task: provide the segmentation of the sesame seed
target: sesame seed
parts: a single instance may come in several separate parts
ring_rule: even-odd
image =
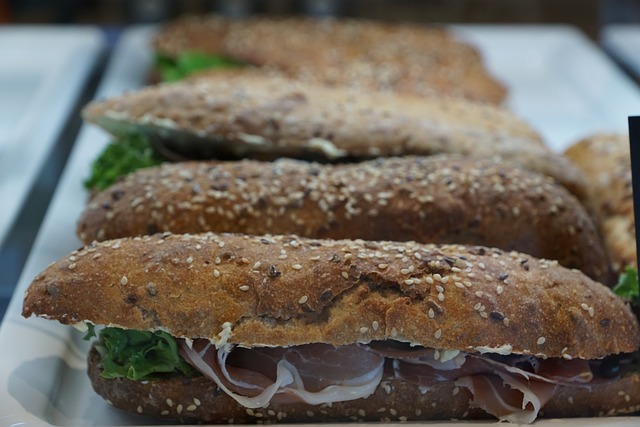
[[[545,343],[546,339],[545,337],[539,337],[537,341],[538,346],[539,345],[543,345]]]
[[[508,318],[506,316],[503,320],[503,324],[506,326],[509,326],[510,322]]]
[[[195,404],[195,405],[199,406],[201,405],[201,401],[197,398],[194,398],[193,400]]]
[[[374,320],[372,323],[372,328],[377,331],[379,327],[379,322]]]
[[[166,399],[166,403],[169,407],[173,407],[173,403],[172,399],[168,398]]]
[[[386,269],[388,266],[388,264],[387,264],[382,263],[378,265],[378,268],[382,270]]]
[[[589,307],[588,312],[590,316],[590,317],[594,317],[595,311],[593,307]]]
[[[440,285],[436,285],[436,287],[435,287],[437,291],[441,293],[444,292],[444,288]]]
[[[292,268],[295,270],[299,270],[302,269],[302,265],[298,264],[294,264],[293,266],[292,264]]]
[[[440,292],[438,295],[438,299],[440,302],[444,301],[445,298],[444,293]]]
[[[304,304],[308,301],[308,297],[309,296],[305,295],[301,297],[298,302],[300,303],[298,304]]]
[[[189,264],[193,263],[193,257],[191,256],[189,256],[186,261]]]
[[[144,413],[143,412],[143,410],[142,406],[139,405],[136,409],[136,411],[140,414]]]
[[[484,291],[476,291],[475,293],[476,297],[482,297],[484,293],[482,292]]]
[[[185,409],[188,411],[195,411],[197,408],[197,406],[195,405],[190,405]]]
[[[100,253],[96,253],[92,256],[92,260],[93,258],[94,260],[99,258],[103,255]]]
[[[314,261],[318,261],[320,258],[320,256],[313,256],[309,258],[311,259],[310,260]]]
[[[68,267],[71,271],[72,270],[76,268],[76,263],[72,263],[71,264],[70,263]]]
[[[433,284],[434,282],[433,278],[429,276],[428,275],[425,279],[425,281],[429,284]]]
[[[429,308],[428,314],[429,318],[433,319],[434,317],[435,319],[435,310],[434,312],[433,308]]]
[[[256,270],[260,268],[261,264],[261,263],[262,262],[258,261],[253,265],[253,269]]]
[[[443,330],[439,329],[435,332],[434,336],[436,339],[440,339],[442,335],[442,331]]]
[[[346,279],[350,278],[349,277],[348,273],[344,271],[342,272],[341,273],[342,277],[344,277]]]
[[[497,294],[501,295],[504,289],[503,286],[499,285],[496,288],[496,290]]]
[[[364,334],[365,333],[369,331],[369,328],[365,326],[366,327],[361,327],[359,328],[359,332]]]
[[[401,274],[406,275],[410,274],[410,270],[405,268],[400,270]]]
[[[128,278],[126,276],[122,276],[122,278],[120,280],[120,284],[123,285],[123,286],[128,284]]]
[[[213,276],[217,278],[220,277],[220,273],[219,270],[215,269],[213,271]]]
[[[242,291],[247,291],[251,288],[247,285],[243,285],[238,288]]]

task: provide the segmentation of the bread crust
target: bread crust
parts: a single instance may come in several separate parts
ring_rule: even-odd
[[[626,303],[605,287],[576,270],[568,270],[552,262],[481,247],[390,242],[313,240],[290,236],[207,235],[158,235],[141,238],[127,238],[92,244],[52,264],[34,280],[25,296],[23,316],[37,315],[71,325],[86,322],[143,330],[165,330],[177,337],[202,338],[250,346],[288,346],[321,341],[335,345],[393,339],[432,348],[531,354],[539,356],[594,359],[617,353],[635,351],[640,343],[638,322]]]
[[[83,118],[117,135],[125,135],[132,131],[146,133],[153,142],[173,152],[185,152],[203,158],[234,159],[247,157],[265,160],[288,157],[334,161],[405,155],[429,155],[444,153],[504,159],[552,177],[579,197],[585,193],[585,180],[579,170],[567,160],[545,147],[539,135],[506,109],[455,99],[426,98],[325,87],[277,77],[227,71],[179,83],[149,87],[103,101],[91,102],[83,111]]]
[[[627,134],[610,134],[593,135],[577,142],[566,151],[566,156],[578,166],[589,180],[589,191],[588,203],[594,213],[608,251],[617,271],[621,272],[628,266],[637,267],[637,260],[633,203],[633,193],[631,171],[629,139]]]
[[[219,16],[186,16],[164,25],[156,35],[152,45],[159,54],[174,58],[185,52],[197,52],[221,55],[252,65],[277,70],[291,76],[332,85],[348,85],[363,90],[386,90],[421,95],[447,95],[494,103],[503,102],[507,92],[504,86],[489,74],[478,51],[469,44],[459,40],[450,32],[440,28],[405,23],[394,24],[352,19],[312,19],[296,17],[276,18],[261,16],[240,20],[227,19]]]
[[[493,418],[482,410],[469,408],[470,394],[467,389],[455,386],[453,382],[440,383],[424,394],[417,386],[394,379],[384,381],[369,398],[315,406],[302,403],[288,404],[271,404],[266,408],[252,410],[244,407],[223,392],[210,380],[204,377],[188,378],[184,377],[158,381],[132,381],[124,379],[105,379],[100,376],[100,355],[93,349],[89,357],[89,374],[94,390],[114,406],[130,412],[188,422],[225,423],[257,423],[268,422],[287,423],[375,421],[416,421]],[[640,411],[640,372],[631,372],[615,382],[593,386],[589,388],[559,386],[551,400],[545,404],[538,417],[547,418],[589,417],[629,414]]]
[[[578,200],[562,187],[544,176],[516,168],[503,162],[444,156],[379,159],[355,164],[325,165],[288,160],[272,163],[252,161],[228,162],[200,162],[169,164],[138,171],[93,198],[78,221],[77,233],[84,242],[170,231],[174,233],[229,232],[252,234],[294,234],[315,238],[359,238],[367,240],[385,240],[475,244],[523,252],[537,257],[557,260],[565,267],[580,269],[595,280],[610,284],[612,278],[608,259],[592,220]]]

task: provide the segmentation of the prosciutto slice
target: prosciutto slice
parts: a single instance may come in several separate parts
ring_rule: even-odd
[[[539,411],[543,406],[553,395],[558,385],[542,381],[534,380],[527,380],[519,376],[502,372],[501,375],[489,374],[466,376],[460,378],[454,383],[458,386],[467,388],[473,396],[470,402],[470,406],[482,409],[498,418],[499,420],[522,424],[531,423],[535,420]]]
[[[453,350],[446,351],[431,349],[395,342],[376,342],[365,345],[358,344],[336,347],[324,344],[311,344],[291,347],[247,348],[228,346],[217,348],[207,340],[195,340],[191,346],[183,341],[180,351],[187,361],[212,380],[226,393],[247,408],[265,407],[271,403],[305,402],[312,405],[365,398],[373,393],[384,376],[416,384],[423,393],[442,382],[451,382],[470,391],[472,395],[470,406],[482,409],[501,420],[517,423],[532,423],[540,410],[552,397],[559,385],[588,386],[596,381],[606,381],[600,376],[594,376],[591,363],[585,360],[541,359],[532,356],[465,353]]]
[[[334,347],[323,344],[313,344],[288,348],[218,349],[207,341],[198,340],[190,347],[183,343],[181,352],[185,358],[204,375],[212,379],[222,390],[247,408],[265,407],[272,402],[284,403],[302,401],[311,404],[318,404],[352,400],[367,397],[373,393],[381,380],[385,359],[357,345]]]

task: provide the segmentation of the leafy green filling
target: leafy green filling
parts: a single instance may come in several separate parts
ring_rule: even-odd
[[[155,151],[149,142],[147,138],[140,134],[131,134],[126,137],[112,141],[94,162],[92,166],[90,176],[83,182],[86,188],[92,190],[102,190],[108,187],[114,183],[121,177],[142,168],[159,165],[163,160]]]
[[[198,375],[197,371],[182,358],[178,351],[178,345],[174,337],[163,331],[152,332],[106,327],[100,331],[99,336],[98,348],[101,353],[103,369],[101,375],[106,378],[125,378],[131,380],[150,380],[157,379],[163,376],[179,374],[189,376]],[[95,335],[94,328],[90,328],[86,338]]]
[[[640,305],[640,291],[638,279],[638,272],[636,268],[631,267],[627,267],[624,273],[621,274],[617,284],[614,286],[613,291],[619,296],[630,301],[636,305]]]
[[[219,55],[214,55],[195,52],[185,52],[174,58],[168,57],[160,54],[156,54],[155,61],[155,67],[159,72],[162,80],[169,82],[181,80],[194,73],[201,71],[213,69],[225,69],[239,67],[243,66],[244,64],[236,60]]]

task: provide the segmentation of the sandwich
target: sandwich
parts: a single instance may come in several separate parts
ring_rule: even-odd
[[[78,221],[77,233],[83,243],[169,231],[174,233],[229,232],[252,234],[294,234],[314,238],[385,240],[475,244],[528,253],[535,257],[556,260],[565,267],[579,269],[597,281],[612,285],[614,280],[609,261],[593,221],[581,203],[563,187],[547,177],[503,162],[447,155],[437,155],[428,157],[381,158],[358,163],[322,164],[283,159],[273,162],[246,160],[235,162],[208,161],[171,163],[139,170],[93,196]]]
[[[246,422],[389,421],[489,418],[527,424],[539,417],[569,417],[625,414],[640,410],[640,378],[632,352],[639,348],[640,334],[637,320],[624,301],[580,272],[523,254],[478,246],[443,245],[354,240],[323,240],[286,236],[222,234],[178,235],[168,234],[94,242],[52,264],[34,279],[25,296],[22,315],[41,317],[100,334],[89,355],[89,375],[95,390],[116,408],[186,422],[242,423]]]
[[[582,170],[589,183],[589,190],[587,202],[593,212],[616,271],[621,273],[629,267],[637,268],[637,261],[631,168],[629,137],[625,134],[598,134],[582,139],[567,149],[566,156]]]
[[[265,160],[288,157],[327,162],[357,161],[378,157],[409,155],[457,154],[480,157],[496,157],[513,162],[552,177],[580,197],[585,193],[585,179],[574,165],[545,146],[539,135],[526,124],[505,109],[458,99],[421,98],[376,92],[366,92],[308,84],[293,80],[248,73],[218,73],[178,83],[154,86],[109,99],[90,103],[83,111],[84,119],[101,127],[120,139],[134,135],[148,141],[150,151],[175,160],[212,158],[223,159],[251,158]],[[103,184],[101,173],[90,182]]]
[[[313,19],[301,17],[277,18],[257,16],[239,21],[209,14],[208,16],[185,16],[163,25],[155,36],[152,47],[156,53],[156,75],[165,80],[176,80],[210,67],[215,69],[253,67],[262,72],[276,72],[286,76],[334,86],[349,86],[364,91],[382,90],[424,96],[444,95],[498,104],[504,100],[506,93],[505,87],[489,74],[478,51],[446,29],[406,23],[396,24],[354,19]]]

